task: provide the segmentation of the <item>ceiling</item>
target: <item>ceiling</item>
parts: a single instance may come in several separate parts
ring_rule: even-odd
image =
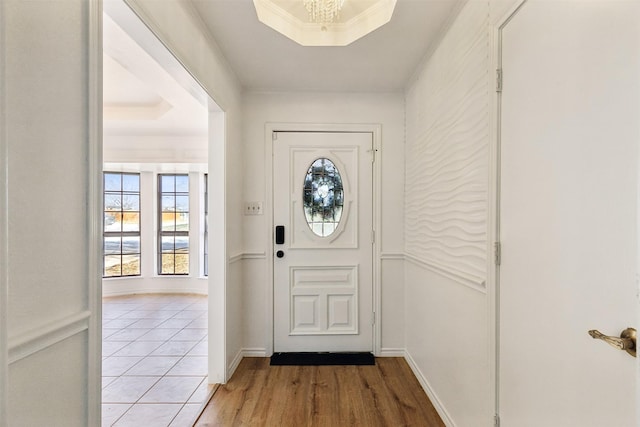
[[[425,55],[436,41],[458,0],[398,0],[391,21],[369,34],[344,47],[303,47],[259,21],[252,0],[190,0],[210,31],[246,91],[401,92]],[[104,147],[110,147],[118,138],[131,149],[148,149],[159,145],[159,137],[179,137],[184,149],[206,148],[207,124],[206,96],[200,87],[147,28],[123,2],[105,2],[104,31]],[[302,0],[276,0],[282,3],[290,3],[294,12],[303,14]],[[345,0],[345,14],[358,2],[369,2],[373,0]],[[187,146],[187,138],[197,146]]]
[[[149,31],[141,22],[135,22],[131,12],[125,9],[109,11],[121,21],[117,23],[107,13],[103,17],[103,128],[105,145],[111,144],[114,136],[185,136],[200,137],[206,144],[207,128],[207,107],[202,99],[194,95],[188,84],[174,73],[170,73],[166,70],[180,68],[169,61],[174,59],[155,37],[143,34]],[[123,12],[127,14],[124,18],[114,12]],[[197,85],[191,81],[191,86]]]
[[[386,92],[403,90],[423,58],[437,38],[457,4],[458,0],[398,0],[390,22],[346,47],[303,47],[259,21],[252,0],[191,0],[229,63],[247,91],[318,91],[341,92]],[[345,0],[345,8],[348,2],[357,2],[370,0]]]

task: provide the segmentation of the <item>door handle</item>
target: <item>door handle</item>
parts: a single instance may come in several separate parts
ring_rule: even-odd
[[[621,332],[620,337],[608,336],[603,334],[597,330],[592,330],[588,331],[589,335],[593,338],[602,340],[614,347],[625,351],[634,357],[636,357],[636,329],[629,327]]]

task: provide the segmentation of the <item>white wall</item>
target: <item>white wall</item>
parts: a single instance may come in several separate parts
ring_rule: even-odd
[[[448,426],[493,426],[494,392],[492,336],[493,332],[491,266],[492,258],[490,250],[493,241],[489,234],[491,220],[490,185],[491,151],[495,125],[494,111],[495,83],[493,48],[494,24],[514,2],[510,1],[468,1],[450,24],[438,47],[420,68],[406,91],[406,110],[407,114],[405,224],[406,252],[405,284],[406,288],[406,357]]]
[[[381,261],[382,281],[382,313],[378,313],[382,324],[381,348],[383,354],[400,354],[404,348],[403,329],[404,293],[402,260],[403,240],[402,236],[403,182],[402,171],[404,167],[403,145],[404,139],[404,118],[403,95],[398,93],[370,94],[340,93],[247,93],[244,98],[244,156],[242,166],[245,176],[243,191],[246,201],[262,201],[268,209],[272,195],[267,193],[267,181],[272,178],[268,176],[265,141],[265,124],[270,123],[359,124],[382,124],[382,139],[377,161],[381,162],[381,228],[377,235]],[[244,272],[243,303],[242,307],[244,335],[243,347],[248,354],[264,354],[271,346],[272,334],[267,322],[270,281],[266,279],[269,270],[267,253],[272,250],[270,241],[271,225],[267,223],[267,215],[243,216],[244,235],[243,250],[234,258]]]
[[[98,128],[91,119],[99,120],[99,31],[101,11],[97,3],[77,0],[30,2],[8,0],[0,3],[0,57],[2,94],[0,148],[2,153],[0,191],[2,198],[0,299],[0,425],[99,426],[100,384],[99,328],[100,322],[99,220],[101,152]],[[146,21],[196,76],[226,113],[226,141],[219,137],[216,143],[228,145],[226,150],[209,150],[215,153],[224,152],[228,163],[241,163],[240,138],[240,86],[209,39],[182,2],[139,1],[137,10],[146,16]],[[242,244],[240,218],[229,216],[225,249],[238,250]],[[224,349],[225,311],[220,309],[216,323],[219,329],[209,331]],[[226,357],[213,358],[215,381],[225,380]],[[241,172],[230,168],[225,185],[229,189],[241,187]],[[226,204],[232,212],[240,205],[240,196],[229,190]],[[226,283],[216,286],[216,296],[225,299]],[[229,284],[237,284],[241,278],[228,275]],[[66,256],[60,257],[62,246]]]
[[[4,70],[0,70],[2,82],[2,132],[0,136],[3,164],[0,186],[2,196],[2,260],[0,343],[0,398],[0,426],[76,426],[99,425],[99,317],[98,223],[99,177],[101,150],[97,124],[100,100],[97,94],[99,23],[101,12],[92,1],[73,0],[42,2],[10,1],[0,2],[1,30],[5,41],[0,45],[0,57],[4,58]]]
[[[207,136],[171,135],[119,135],[105,134],[104,139],[104,161],[119,163],[182,163],[186,164],[193,163],[207,163],[208,158],[207,143]]]

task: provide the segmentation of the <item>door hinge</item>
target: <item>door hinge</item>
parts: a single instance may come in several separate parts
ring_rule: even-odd
[[[502,92],[503,84],[503,73],[502,69],[497,69],[496,72],[496,92]]]
[[[373,312],[372,313],[372,325],[375,325],[376,318],[375,314],[377,313]]]
[[[372,159],[372,163],[375,163],[376,157],[376,153],[378,150],[374,148],[371,149],[366,151],[372,154],[371,161]]]
[[[494,427],[500,427],[500,418],[498,414],[495,414],[494,417]]]
[[[275,131],[273,131],[272,134],[272,140],[274,141],[278,139],[278,133]]]
[[[371,235],[371,243],[375,243],[375,230],[372,230]]]
[[[501,242],[494,242],[494,261],[497,266],[501,265]]]

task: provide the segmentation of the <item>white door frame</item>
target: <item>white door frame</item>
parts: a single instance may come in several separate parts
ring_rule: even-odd
[[[500,303],[500,286],[498,268],[496,261],[496,242],[500,242],[500,157],[501,135],[501,119],[502,111],[501,106],[501,84],[502,50],[502,32],[505,27],[528,0],[517,0],[504,14],[492,22],[491,47],[491,54],[490,63],[492,72],[488,73],[490,82],[489,86],[496,89],[492,92],[491,101],[490,136],[489,188],[488,219],[487,259],[488,265],[487,290],[489,346],[490,373],[491,377],[490,388],[490,403],[496,417],[500,414],[499,399],[499,365]]]
[[[214,201],[223,200],[224,209],[220,210],[211,209],[209,213],[209,251],[208,304],[209,319],[208,324],[208,379],[210,383],[226,383],[229,377],[226,359],[226,305],[227,271],[228,264],[226,236],[227,178],[227,151],[226,114],[216,102],[210,91],[206,87],[171,48],[170,44],[165,42],[151,19],[135,0],[125,0],[121,2],[108,4],[110,8],[128,8],[164,47],[173,59],[162,59],[160,65],[167,70],[173,69],[173,60],[180,64],[185,73],[189,75],[195,83],[194,88],[207,104],[208,114],[208,152],[209,206],[214,206]],[[102,164],[100,164],[99,177],[99,188],[102,189]],[[99,224],[102,224],[102,211],[99,210]],[[100,117],[102,117],[102,104],[100,103]],[[99,54],[102,59],[102,48],[100,47]],[[100,231],[100,243],[102,237],[102,231]],[[100,204],[103,199],[100,194]],[[103,16],[100,15],[100,24]]]
[[[380,200],[381,158],[379,154],[382,148],[381,139],[381,124],[320,124],[298,123],[266,123],[265,128],[265,204],[264,208],[266,229],[266,240],[267,244],[266,259],[267,277],[266,284],[267,306],[265,323],[267,331],[270,331],[270,338],[266,344],[266,356],[273,354],[274,346],[274,291],[273,268],[274,256],[273,231],[275,226],[273,215],[273,132],[338,132],[371,133],[372,135],[375,158],[373,169],[373,231],[376,237],[373,244],[373,307],[375,319],[373,330],[373,354],[379,356],[381,348],[381,329],[380,314],[381,310],[380,261],[380,252],[381,206]]]

